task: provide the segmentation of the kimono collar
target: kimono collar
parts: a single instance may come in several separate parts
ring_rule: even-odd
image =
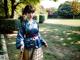
[[[33,22],[33,20],[29,20],[29,23],[32,24]]]
[[[27,21],[30,25],[31,24],[33,23],[33,19],[31,20],[26,19],[26,23]]]

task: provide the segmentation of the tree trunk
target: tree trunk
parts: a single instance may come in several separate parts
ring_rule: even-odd
[[[19,2],[15,4],[15,0],[11,0],[11,4],[12,6],[11,7],[12,11],[11,12],[11,16],[9,17],[14,18],[14,13],[16,9],[17,5],[18,5],[22,2]]]
[[[14,9],[15,11],[14,6],[15,0],[11,0],[11,6],[12,4],[11,9],[12,9],[11,12],[11,16],[9,17],[13,18],[14,16]]]
[[[9,16],[8,11],[8,1],[6,0],[4,0],[4,8],[5,14],[5,18],[8,18],[8,14]]]

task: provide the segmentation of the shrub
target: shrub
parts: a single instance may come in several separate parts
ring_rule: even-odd
[[[45,16],[43,15],[39,15],[39,23],[43,23],[45,19]]]
[[[66,18],[72,18],[73,16],[73,14],[71,4],[70,2],[65,2],[65,3],[60,5],[58,9],[58,13],[61,17]]]
[[[0,33],[11,33],[15,30],[16,30],[15,24],[16,20],[12,19],[3,19],[1,20],[0,21]]]

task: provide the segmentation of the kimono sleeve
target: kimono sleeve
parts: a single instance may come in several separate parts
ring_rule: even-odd
[[[21,23],[19,19],[17,20],[16,20],[15,24],[16,22],[16,28],[19,30],[21,26]]]
[[[42,45],[45,45],[47,43],[41,35],[42,34],[38,33],[39,35],[40,40]]]
[[[24,29],[25,28],[21,27],[18,32],[16,40],[16,48],[19,49],[20,49],[21,46],[24,45],[24,40],[23,42],[24,38]]]
[[[38,35],[39,37],[42,45],[45,45],[47,43],[41,35],[39,30]],[[39,24],[37,22],[38,26],[38,31],[39,29]]]

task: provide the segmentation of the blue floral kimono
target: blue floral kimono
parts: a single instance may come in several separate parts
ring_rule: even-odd
[[[22,45],[26,46],[24,47],[28,49],[31,48],[37,48],[35,49],[42,47],[40,46],[45,45],[46,42],[44,41],[40,35],[39,30],[39,28],[37,22],[33,20],[31,21],[25,20],[27,21],[23,21],[22,24],[22,25],[19,30],[17,35],[16,42],[16,48],[19,49],[20,49],[20,46]]]

